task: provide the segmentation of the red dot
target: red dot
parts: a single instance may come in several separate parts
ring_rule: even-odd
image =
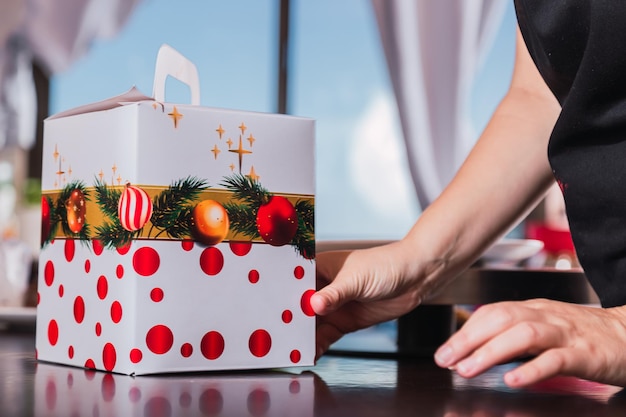
[[[249,282],[254,284],[258,282],[260,278],[259,272],[258,271],[253,269],[254,270],[250,270],[248,274],[248,278]]]
[[[156,354],[163,354],[169,351],[173,344],[173,339],[174,339],[172,331],[168,327],[164,325],[156,325],[150,329],[147,333],[146,338],[146,344],[149,350]]]
[[[224,350],[225,344],[223,336],[219,332],[215,331],[210,331],[204,335],[201,341],[201,351],[204,357],[210,360],[218,359],[222,354]]]
[[[102,331],[102,327],[100,322],[97,322],[95,326],[95,332],[98,337],[101,336]]]
[[[224,264],[224,260],[223,255],[221,251],[215,247],[210,247],[203,250],[200,259],[200,266],[204,273],[211,276],[217,275],[222,269]]]
[[[143,354],[141,350],[136,348],[135,348],[130,351],[130,359],[132,363],[138,363],[142,360]]]
[[[69,359],[72,359],[74,356],[74,348],[71,344],[68,348],[68,355]]]
[[[282,321],[285,323],[289,323],[292,321],[293,317],[293,315],[291,311],[287,309],[288,310],[284,310],[282,314]]]
[[[114,369],[116,361],[116,351],[114,345],[110,343],[108,343],[104,346],[102,355],[104,367],[107,371],[111,371]]]
[[[116,250],[120,255],[124,255],[128,253],[131,247],[132,242],[128,242],[128,243],[122,246],[116,248]]]
[[[160,265],[160,258],[156,250],[150,247],[143,247],[134,252],[133,258],[133,268],[139,275],[144,276],[150,276],[154,274],[158,269]]]
[[[181,347],[181,355],[186,358],[191,356],[193,352],[193,346],[189,343],[184,343]]]
[[[41,297],[39,292],[37,292],[37,305],[41,304],[40,303]]]
[[[230,248],[233,253],[234,254],[238,256],[243,256],[247,255],[250,251],[252,247],[252,243],[249,241],[230,241],[229,244]]]
[[[299,350],[292,350],[290,354],[290,359],[292,363],[299,363],[301,359],[301,354]]]
[[[54,269],[54,265],[51,261],[47,261],[47,262],[44,268],[44,279],[47,286],[51,286],[54,280],[55,271]]]
[[[61,285],[59,285],[58,292],[60,298],[62,298],[64,294],[64,287],[61,283]]]
[[[91,264],[89,259],[86,259],[85,261],[84,268],[86,273],[89,273],[91,268]]]
[[[183,239],[181,243],[182,249],[186,251],[190,251],[193,249],[194,245],[194,244],[193,240],[189,239]]]
[[[104,246],[100,240],[92,240],[92,245],[94,253],[98,256],[101,255],[104,249]]]
[[[162,289],[157,287],[153,289],[152,288],[150,295],[151,300],[154,302],[158,302],[162,301],[164,297],[164,293]]]
[[[64,251],[65,257],[68,262],[70,262],[73,260],[75,253],[75,241],[72,239],[67,239],[65,242]]]
[[[98,280],[97,283],[97,292],[98,296],[102,301],[106,298],[108,291],[108,284],[107,280],[105,276],[101,275]]]
[[[83,322],[85,314],[85,304],[84,300],[81,296],[77,296],[74,301],[73,309],[75,321],[79,324]]]
[[[111,318],[114,323],[118,323],[121,321],[123,313],[121,304],[117,301],[114,301],[111,306],[110,310]]]
[[[256,329],[251,335],[249,339],[249,347],[250,351],[254,356],[258,357],[262,357],[268,354],[270,350],[272,341],[270,334],[266,330],[262,329]]]
[[[58,341],[59,333],[58,323],[55,321],[57,320],[51,319],[48,325],[48,337],[49,343],[53,346],[55,346]]]
[[[315,290],[311,289],[305,291],[302,296],[301,299],[301,308],[304,314],[308,316],[312,317],[316,314],[315,313],[310,303],[311,296],[315,293]]]
[[[93,359],[87,359],[84,365],[85,368],[90,369],[96,369],[95,362],[94,363]]]
[[[118,279],[121,279],[123,277],[124,273],[124,269],[123,265],[119,264],[116,268],[116,275]]]
[[[304,277],[305,271],[303,267],[301,266],[297,266],[294,270],[294,275],[296,279],[301,279]]]

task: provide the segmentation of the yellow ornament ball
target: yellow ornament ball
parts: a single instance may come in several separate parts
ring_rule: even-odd
[[[224,207],[218,202],[214,200],[204,200],[195,206],[192,212],[192,223],[191,227],[195,238],[200,242],[207,245],[215,245],[221,242],[227,235],[229,231],[229,221],[228,214]]]

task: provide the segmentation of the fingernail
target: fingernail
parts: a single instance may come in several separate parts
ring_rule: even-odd
[[[452,359],[453,352],[451,348],[449,346],[445,345],[438,349],[436,353],[435,354],[435,361],[441,366],[445,367],[449,366],[450,363]]]
[[[460,373],[462,374],[466,374],[472,372],[474,368],[475,368],[477,363],[475,359],[473,358],[468,358],[463,361],[457,364],[457,368]]]

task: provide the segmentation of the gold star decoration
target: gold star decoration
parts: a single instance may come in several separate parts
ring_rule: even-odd
[[[257,139],[253,137],[251,133],[247,139],[249,141],[251,148],[253,145],[253,144],[256,140]]]
[[[217,159],[218,155],[221,151],[217,146],[218,145],[214,145],[214,147],[211,151],[213,154],[214,152],[214,158]]]
[[[114,175],[115,174],[117,170],[117,167],[115,163],[114,164],[112,167],[112,171]]]
[[[254,169],[254,166],[251,166],[251,168],[249,174],[247,175],[250,179],[254,181],[258,181],[260,177],[257,175]]]
[[[68,169],[68,172],[67,172],[70,177],[72,175],[72,171],[71,164]]]
[[[230,138],[225,142],[228,144],[229,150],[232,146],[233,142],[231,138]]]
[[[244,134],[246,129],[247,129],[246,125],[242,122],[240,126],[238,126],[242,133],[242,135]]]
[[[56,143],[55,145],[55,148],[53,154],[54,161],[56,162],[58,157],[59,157],[59,154]]]
[[[215,130],[217,131],[219,135],[219,139],[222,139],[222,136],[225,131],[222,126],[221,123],[218,128]]]
[[[117,179],[118,185],[120,185],[122,181],[122,179],[120,175],[118,175]]]
[[[229,166],[229,168],[232,170],[230,171],[234,171],[235,165],[231,163]]]
[[[182,118],[183,118],[183,114],[179,113],[176,106],[173,106],[173,109],[171,113],[168,113],[168,117],[169,116],[173,119],[174,125],[174,127],[177,128],[179,120]]]
[[[241,174],[242,162],[244,153],[245,154],[250,154],[253,152],[251,151],[243,148],[242,139],[241,134],[239,137],[239,145],[237,149],[229,149],[229,152],[237,153],[238,154],[239,166],[239,171]]]
[[[100,180],[101,182],[104,176],[104,173],[103,173],[102,169],[101,169],[98,175],[98,176]]]

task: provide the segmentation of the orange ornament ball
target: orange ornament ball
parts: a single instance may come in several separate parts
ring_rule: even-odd
[[[200,242],[207,245],[216,245],[225,239],[229,231],[229,221],[228,214],[224,207],[218,202],[214,200],[204,200],[195,206],[192,212],[192,230],[195,238]]]

